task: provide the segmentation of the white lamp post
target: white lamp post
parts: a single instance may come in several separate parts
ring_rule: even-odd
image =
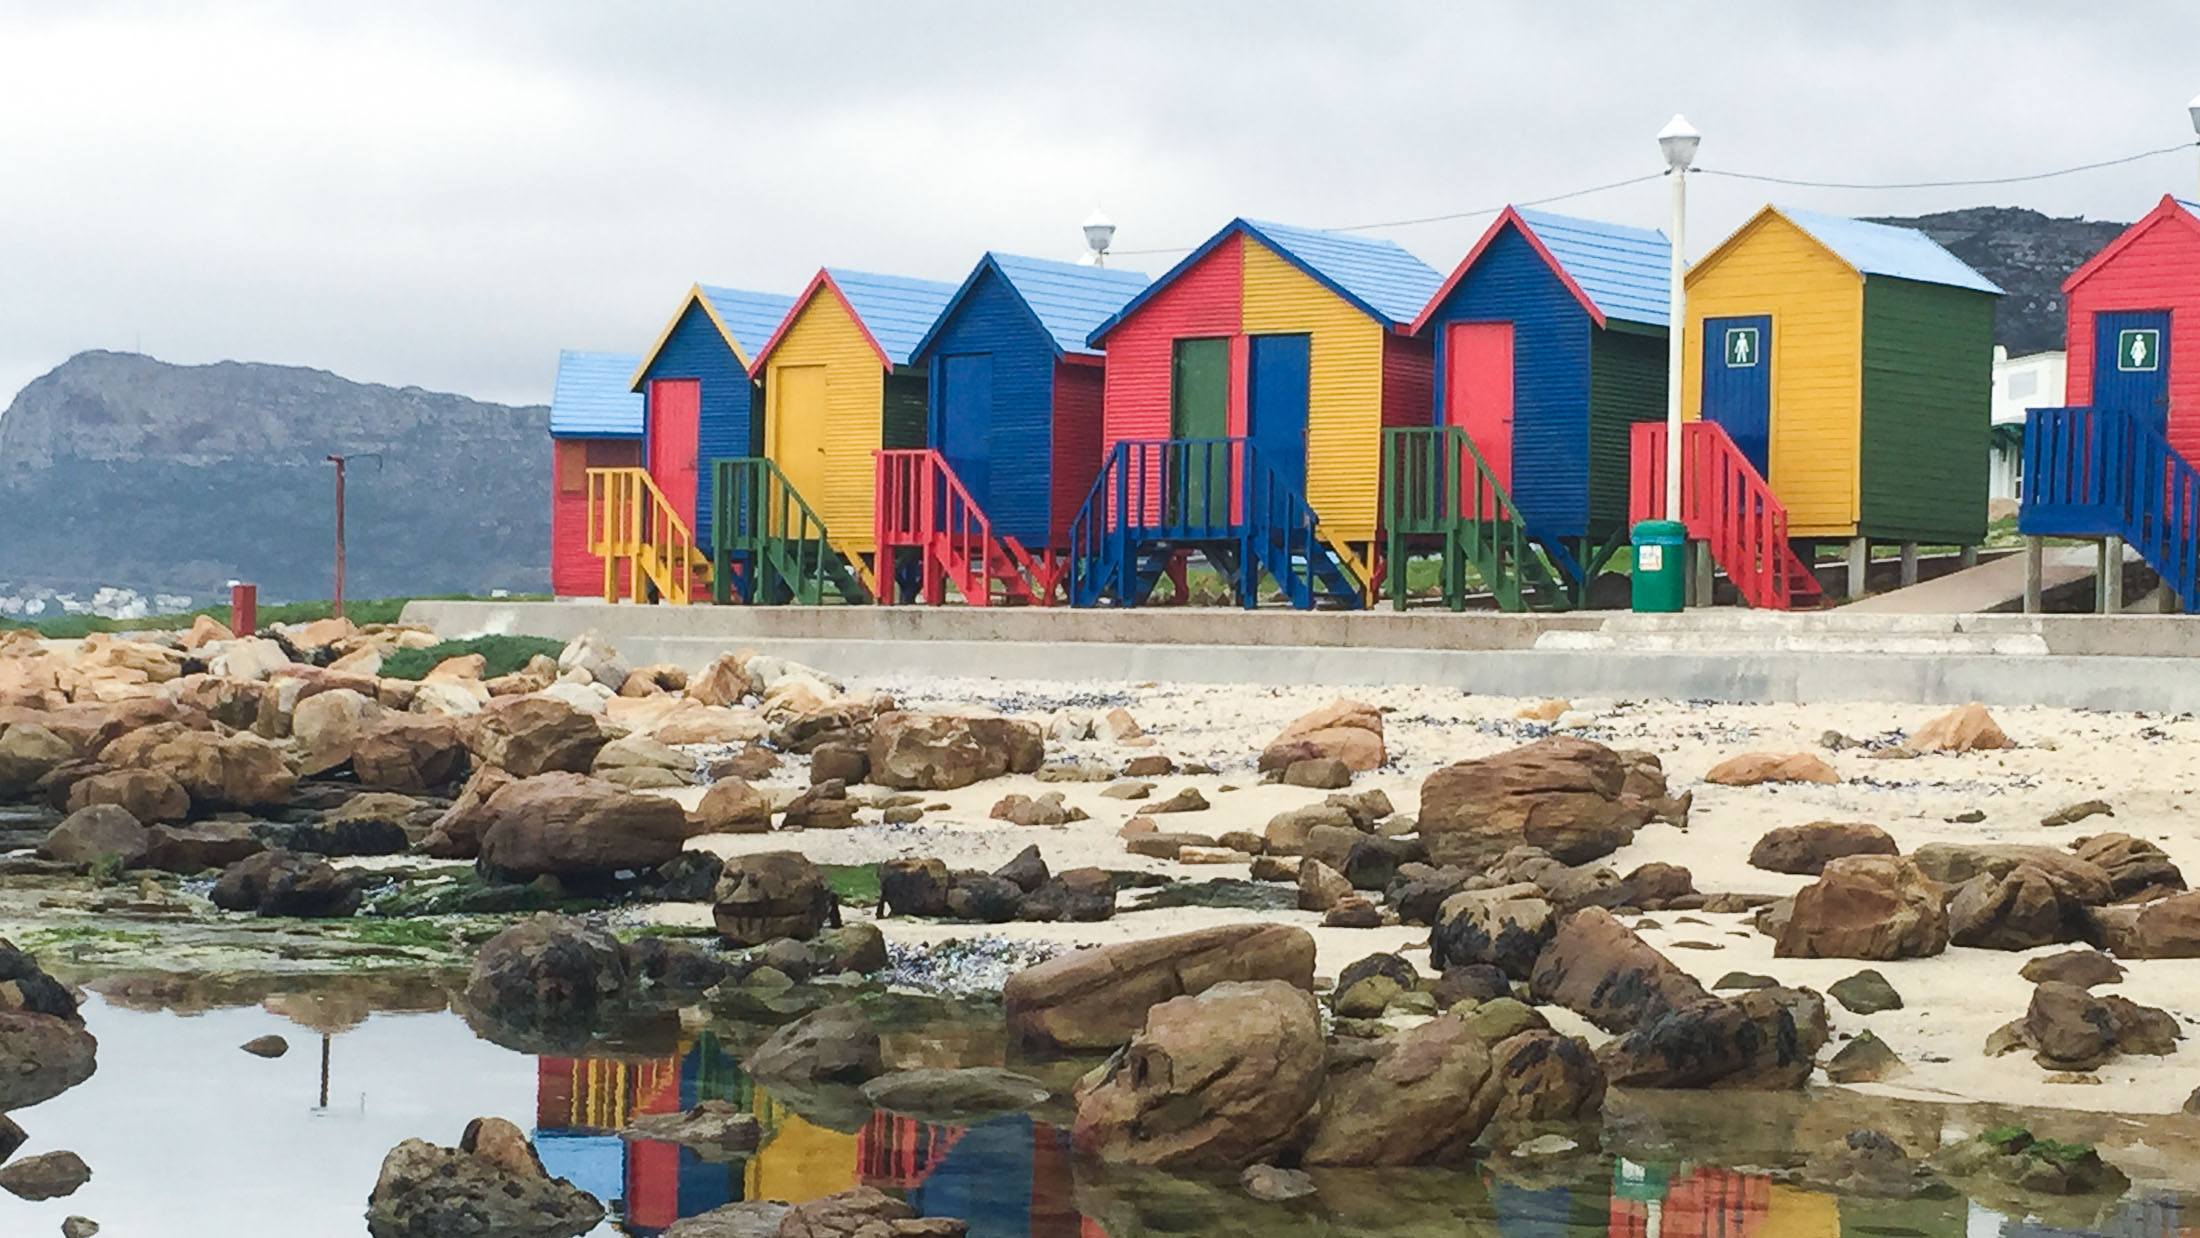
[[[1685,229],[1685,179],[1701,141],[1701,135],[1677,112],[1656,137],[1667,164],[1670,184],[1668,381],[1664,517],[1674,522],[1682,519],[1681,493],[1682,377],[1684,358],[1685,293],[1683,288]]]
[[[1088,252],[1081,260],[1081,264],[1104,268],[1106,255],[1111,243],[1116,227],[1105,213],[1096,208],[1083,222],[1082,230],[1088,246]]]

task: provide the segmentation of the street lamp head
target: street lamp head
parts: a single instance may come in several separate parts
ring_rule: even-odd
[[[2200,95],[2196,95],[2188,104],[2188,114],[2196,134],[2200,134]]]
[[[1656,137],[1669,168],[1674,171],[1684,171],[1690,167],[1701,142],[1701,134],[1680,114],[1676,113]]]
[[[1116,227],[1105,213],[1096,208],[1083,222],[1082,229],[1089,251],[1086,262],[1092,265],[1100,265],[1110,246]]]

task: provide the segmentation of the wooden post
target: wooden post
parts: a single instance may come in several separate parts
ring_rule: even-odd
[[[1853,601],[1864,596],[1867,585],[1867,572],[1869,561],[1869,538],[1860,536],[1849,540],[1847,547],[1846,565],[1847,569],[1845,598]]]
[[[1690,591],[1694,596],[1685,604],[1700,607],[1708,607],[1716,605],[1716,575],[1715,566],[1708,541],[1697,540],[1689,544],[1692,557],[1690,580]]]
[[[2099,570],[2097,579],[2098,587],[2099,613],[2107,615],[2121,614],[2123,606],[2123,541],[2120,537],[2110,536],[2102,539],[2100,546]]]
[[[1961,547],[1959,551],[1959,563],[1962,568],[1970,568],[1975,567],[1979,564],[1980,547],[1974,544]]]
[[[1918,583],[1919,575],[1918,543],[1913,541],[1901,542],[1900,579],[1900,586],[1906,588]]]
[[[2043,539],[2037,536],[2028,535],[2023,538],[2025,564],[2024,587],[2024,614],[2040,614],[2043,609]]]

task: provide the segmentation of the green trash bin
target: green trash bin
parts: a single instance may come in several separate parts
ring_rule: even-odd
[[[1632,609],[1634,613],[1677,613],[1685,608],[1687,534],[1684,524],[1675,521],[1650,520],[1637,523],[1631,531],[1634,562],[1631,593]]]

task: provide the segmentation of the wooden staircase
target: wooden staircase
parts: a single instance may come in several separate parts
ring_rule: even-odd
[[[1404,610],[1410,603],[1406,572],[1410,554],[1431,549],[1439,556],[1441,593],[1450,610],[1466,608],[1469,566],[1503,612],[1556,611],[1572,608],[1585,573],[1562,545],[1536,536],[1467,433],[1458,426],[1386,428],[1384,432],[1383,505],[1388,593],[1394,609]]]
[[[1003,604],[1050,605],[1055,599],[1063,572],[1054,561],[1035,559],[1017,539],[997,532],[941,454],[933,449],[889,449],[876,452],[875,540],[881,563],[891,565],[905,557],[914,560],[915,574],[909,592],[928,605],[943,605],[948,583],[972,606]],[[892,602],[901,590],[890,587],[881,593],[881,601]]]
[[[700,551],[688,526],[643,467],[588,469],[587,546],[604,564],[604,599],[613,604],[623,599],[640,603],[656,600],[678,605],[688,604],[713,579],[710,562]]]
[[[2121,537],[2156,571],[2185,613],[2200,613],[2200,472],[2156,430],[2128,412],[2111,407],[2036,408],[2027,412],[2018,527],[2026,536]]]
[[[1305,610],[1324,600],[1347,609],[1364,606],[1369,580],[1355,568],[1356,558],[1333,543],[1299,489],[1263,461],[1251,441],[1234,438],[1119,440],[1107,451],[1102,469],[1069,531],[1067,595],[1073,606],[1141,606],[1159,581],[1196,550],[1222,570],[1238,603],[1249,609],[1259,605],[1259,583],[1264,573],[1293,608]]]
[[[1764,479],[1720,424],[1699,420],[1684,423],[1682,437],[1682,521],[1690,539],[1706,542],[1714,559],[1749,607],[1776,610],[1815,609],[1824,603],[1823,591],[1813,569],[1796,553],[1788,534],[1788,514]],[[1666,473],[1667,428],[1663,423],[1636,423],[1631,432],[1630,523],[1661,517]]]
[[[712,462],[715,501],[711,557],[717,602],[739,601],[752,604],[820,604],[830,599],[856,604],[870,603],[878,596],[875,575],[859,554],[844,550],[807,502],[768,457],[742,457]]]

